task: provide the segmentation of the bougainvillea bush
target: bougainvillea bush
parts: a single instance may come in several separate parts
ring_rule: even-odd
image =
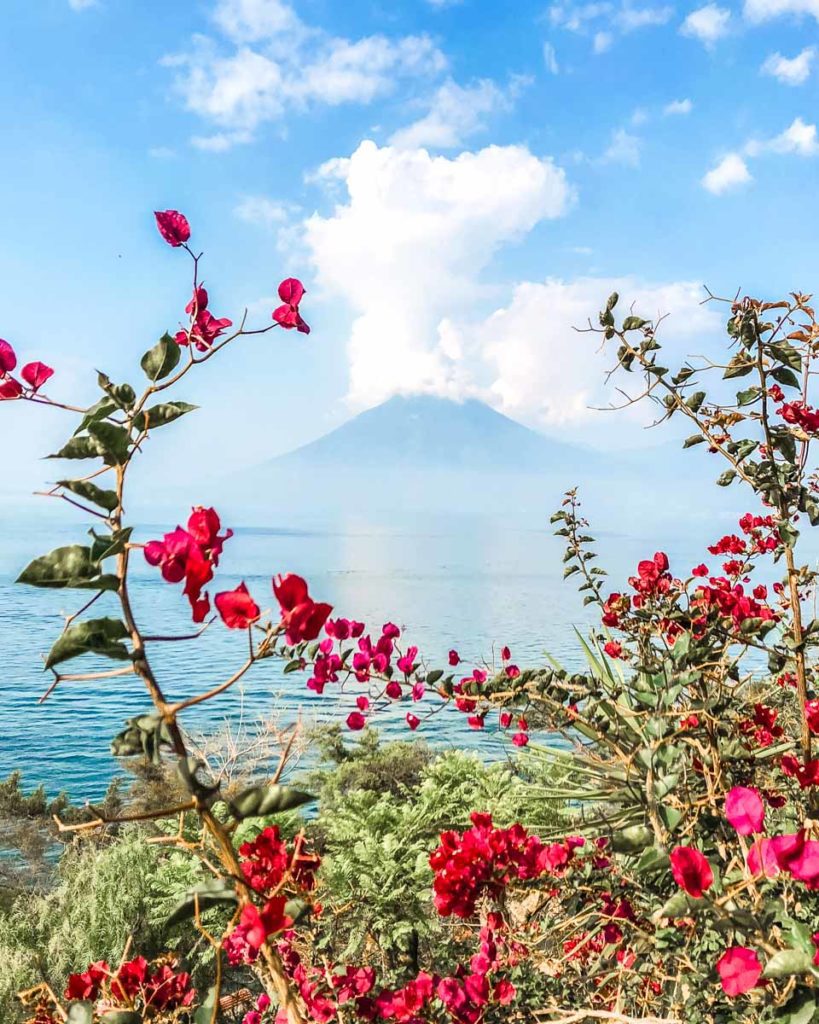
[[[577,494],[570,490],[552,522],[566,546],[565,575],[578,582],[585,604],[598,606],[600,625],[582,645],[586,671],[518,666],[505,646],[497,663],[465,666],[454,649],[442,668],[429,665],[393,622],[372,627],[331,608],[301,577],[285,572],[271,577],[275,616],[261,613],[271,595],[218,589],[219,560],[232,535],[214,509],[194,506],[182,525],[143,545],[135,542],[124,512],[128,471],[150,439],[194,408],[167,393],[232,343],[275,329],[310,334],[301,309],[306,290],[295,277],[282,281],[271,325],[253,330],[212,313],[185,216],[167,210],[155,216],[163,240],[192,259],[193,278],[185,325],[144,353],[140,388],[99,375],[100,400],[87,409],[56,402],[45,392],[54,371],[37,361],[18,368],[14,346],[0,340],[0,399],[60,408],[81,418],[56,458],[84,467],[49,492],[96,520],[89,541],[57,549],[34,560],[19,577],[25,585],[86,591],[44,659],[53,690],[64,682],[136,675],[145,686],[146,706],[111,742],[115,756],[175,766],[183,796],[165,807],[107,815],[100,809],[60,828],[81,837],[132,822],[163,821],[161,839],[196,867],[195,879],[168,917],[211,950],[207,983],[194,985],[189,967],[174,954],[146,957],[128,941],[117,958],[76,964],[62,992],[44,983],[20,994],[36,1024],[241,1019],[244,1024],[374,1021],[474,1024],[507,1021],[785,1021],[796,1024],[819,1020],[819,838],[814,810],[819,776],[812,740],[819,730],[813,651],[819,626],[810,616],[815,574],[797,556],[800,533],[819,521],[819,486],[809,459],[819,419],[810,394],[819,328],[807,295],[769,304],[748,298],[728,303],[728,361],[665,368],[656,325],[632,313],[619,320],[613,294],[593,329],[609,345],[626,403],[654,403],[660,419],[688,422],[687,448],[705,449],[720,466],[719,487],[744,486],[748,509],[731,533],[713,538],[699,565],[671,565],[664,552],[648,553],[615,592],[596,560]],[[474,806],[468,826],[444,831],[422,854],[428,902],[409,901],[434,916],[440,944],[406,944],[403,956],[386,958],[370,943],[337,942],[336,916],[355,914],[355,888],[345,909],[326,897],[329,873],[304,831],[283,826],[313,796],[279,782],[289,749],[257,785],[229,788],[193,752],[183,723],[187,709],[218,697],[242,680],[264,687],[267,660],[275,659],[329,701],[341,690],[354,695],[355,709],[342,718],[349,733],[360,733],[386,705],[401,704],[410,737],[449,704],[476,730],[500,730],[547,787],[533,783],[518,822],[494,820],[487,806]],[[228,678],[185,700],[172,700],[152,664],[159,644],[192,643],[208,627],[236,633],[237,668]],[[137,621],[128,592],[132,560],[145,559],[164,583],[180,588],[196,627],[185,637],[163,635],[161,624]],[[66,670],[67,663],[88,654],[112,664],[84,672]],[[103,617],[93,606],[106,593],[116,601],[117,614]],[[558,823],[534,809],[550,801],[564,809]],[[384,850],[400,879],[400,849]],[[418,875],[418,850],[403,870]]]

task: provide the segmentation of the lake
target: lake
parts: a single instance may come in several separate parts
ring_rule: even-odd
[[[572,626],[586,627],[591,620],[574,588],[562,579],[562,545],[548,529],[513,529],[493,522],[432,520],[392,529],[348,522],[310,531],[283,528],[242,529],[228,542],[211,595],[244,579],[262,609],[272,607],[271,576],[293,570],[308,579],[313,597],[333,603],[336,613],[362,620],[376,630],[389,619],[405,628],[405,642],[417,645],[428,666],[445,665],[447,650],[457,647],[469,669],[508,643],[519,666],[542,664],[546,650],[569,666],[583,664]],[[74,801],[100,798],[119,765],[109,754],[109,743],[127,718],[149,709],[148,699],[137,677],[89,682],[64,682],[42,706],[36,702],[51,680],[40,660],[60,631],[63,616],[83,605],[83,591],[46,591],[12,584],[15,576],[30,559],[58,545],[81,542],[84,526],[10,517],[1,522],[0,559],[0,778],[15,769],[23,770],[26,789],[42,781],[52,793],[65,788]],[[353,702],[329,686],[321,698],[305,688],[305,674],[283,675],[279,660],[261,661],[236,690],[186,714],[182,723],[204,732],[243,707],[251,717],[276,711],[289,721],[301,711],[306,721],[343,720]],[[196,642],[152,645],[152,658],[167,696],[178,699],[204,690],[227,678],[246,656],[246,638],[216,623]],[[190,614],[179,587],[164,584],[137,554],[132,594],[138,619],[146,633],[190,633]],[[470,731],[463,715],[448,710],[432,719],[421,734],[438,745],[474,746],[477,740],[501,754],[504,740]],[[600,561],[612,570],[611,589],[617,590],[638,559],[656,550],[649,541],[620,537],[600,537]],[[385,736],[408,736],[403,707],[376,717]],[[664,546],[683,571],[700,560],[695,543]],[[85,672],[112,664],[77,658],[66,671]],[[107,595],[94,608],[116,615],[114,599]],[[161,535],[161,527],[148,527],[134,537],[142,541]]]

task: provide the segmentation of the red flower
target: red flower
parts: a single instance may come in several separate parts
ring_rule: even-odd
[[[100,994],[102,984],[106,978],[110,976],[110,968],[106,961],[100,961],[89,965],[85,972],[69,975],[65,995],[65,1000],[96,1000]]]
[[[528,744],[529,740],[527,733],[523,732],[517,732],[512,738],[512,742],[515,746],[520,747],[524,747]]]
[[[12,372],[15,368],[17,364],[17,358],[14,349],[7,341],[0,339],[0,374],[7,374]]]
[[[713,872],[707,859],[701,852],[691,847],[677,846],[671,851],[670,858],[673,877],[679,886],[689,895],[697,899],[701,898],[713,883]]]
[[[457,666],[461,660],[459,655],[456,650],[453,649],[449,651],[448,658],[449,665],[453,667]]]
[[[416,730],[420,724],[420,720],[417,716],[410,712],[408,712],[406,716],[406,720],[409,727],[412,731]]]
[[[9,400],[19,398],[23,390],[21,384],[15,379],[10,377],[4,380],[0,380],[0,400]]]
[[[725,803],[725,811],[727,820],[736,830],[739,835],[749,835],[762,832],[764,817],[764,804],[758,791],[754,788],[740,787],[734,787],[727,795]]]
[[[305,289],[299,280],[294,278],[288,278],[281,282],[278,289],[279,296],[284,303],[272,313],[272,319],[281,326],[288,330],[295,327],[300,333],[310,334],[310,328],[300,315],[299,306],[305,293]]]
[[[214,599],[215,605],[226,626],[232,629],[247,629],[260,617],[260,610],[249,594],[246,586],[243,581],[235,590],[217,594]]]
[[[708,567],[702,563],[692,569],[692,575],[696,577],[704,577],[708,576],[709,572]]]
[[[189,224],[184,215],[175,210],[155,211],[155,217],[158,229],[164,240],[173,247],[178,247],[189,240],[191,232]]]
[[[255,962],[261,949],[268,937],[284,930],[294,922],[283,913],[287,898],[279,896],[268,901],[261,912],[254,904],[247,904],[242,911],[239,924],[225,941],[224,947],[230,964],[234,966],[243,963],[247,964]]]
[[[611,640],[606,642],[603,648],[605,654],[612,658],[618,659],[622,657],[623,648],[620,642]]]
[[[366,726],[366,718],[361,712],[357,711],[349,714],[346,720],[348,728],[353,731],[358,731],[362,729]]]
[[[285,630],[287,643],[293,645],[303,641],[310,641],[316,639],[324,626],[332,610],[332,606],[325,603],[316,603],[310,598],[306,581],[300,576],[294,574],[278,575],[273,580],[273,591],[280,605],[282,615],[281,624]]]
[[[24,366],[21,371],[21,375],[30,388],[35,392],[47,382],[52,377],[54,373],[53,369],[41,362],[32,362]]]
[[[716,969],[720,976],[721,984],[726,995],[733,997],[740,995],[755,987],[762,973],[763,969],[755,951],[747,947],[730,947],[717,962]]]

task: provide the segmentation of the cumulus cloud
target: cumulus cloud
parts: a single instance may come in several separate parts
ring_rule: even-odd
[[[794,86],[804,84],[809,78],[816,53],[814,46],[804,48],[796,57],[787,58],[777,52],[768,56],[760,69],[763,74],[774,77],[783,84]]]
[[[609,49],[617,36],[622,36],[641,29],[665,24],[673,17],[674,9],[668,5],[656,5],[636,6],[629,2],[614,3],[609,0],[593,0],[585,3],[559,2],[549,7],[548,18],[553,26],[582,35],[591,36],[593,51],[599,54]]]
[[[613,396],[604,381],[604,369],[612,354],[597,354],[599,342],[576,332],[590,321],[597,322],[597,314],[610,293],[616,290],[642,316],[654,319],[668,314],[662,332],[664,342],[682,356],[695,339],[700,345],[710,332],[717,336],[721,328],[720,312],[702,305],[702,286],[693,282],[652,283],[635,278],[584,277],[574,280],[549,279],[544,282],[525,282],[516,286],[509,303],[472,328],[488,384],[490,403],[510,415],[547,428],[576,427],[599,420],[590,407],[605,405]]]
[[[745,18],[755,24],[785,15],[792,15],[798,17],[807,15],[819,20],[819,0],[745,0],[743,12]]]
[[[750,182],[752,178],[745,161],[739,153],[729,153],[710,170],[704,176],[701,183],[705,189],[716,195],[720,195]]]
[[[623,129],[618,129],[613,132],[611,140],[601,159],[603,163],[615,163],[630,167],[637,167],[640,163],[641,139]]]
[[[663,109],[663,116],[689,115],[693,108],[692,100],[686,99],[670,101]]]
[[[219,152],[252,139],[258,126],[319,105],[367,104],[393,90],[398,80],[438,75],[446,66],[446,59],[427,35],[410,35],[393,38],[378,34],[354,40],[332,36],[304,24],[290,5],[279,0],[220,0],[212,15],[218,36],[196,35],[184,51],[164,58],[163,63],[175,71],[174,87],[186,107],[216,129],[211,134],[198,136],[193,142],[201,148]]]
[[[490,80],[481,80],[469,86],[460,86],[450,78],[438,88],[430,100],[427,113],[418,120],[394,133],[389,140],[391,144],[403,147],[427,146],[446,149],[461,146],[467,138],[484,128],[486,117],[492,114],[510,110],[516,86],[503,90]]]
[[[710,3],[690,13],[683,22],[680,30],[683,35],[689,36],[697,39],[707,47],[712,47],[719,39],[728,34],[731,17],[730,10],[718,6],[714,3]]]
[[[349,158],[332,160],[320,170],[319,180],[340,186],[347,193],[329,216],[314,215],[305,221],[303,233],[322,290],[347,301],[354,317],[348,344],[351,402],[358,406],[372,405],[394,393],[422,391],[458,397],[469,387],[462,359],[445,324],[485,294],[479,277],[497,250],[527,233],[538,223],[563,215],[573,202],[573,191],[563,171],[550,159],[538,157],[522,146],[493,146],[452,157],[432,156],[426,150],[383,146],[365,140]]]
[[[748,156],[758,156],[766,153],[785,154],[791,154],[806,157],[812,157],[819,154],[819,142],[817,142],[817,129],[815,124],[808,124],[798,117],[788,127],[779,134],[767,140],[751,140],[746,144],[745,151]]]

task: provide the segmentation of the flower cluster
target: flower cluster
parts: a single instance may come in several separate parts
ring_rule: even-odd
[[[17,356],[12,346],[6,341],[0,338],[0,401],[33,397],[53,375],[54,371],[44,363],[38,361],[25,364],[20,371],[21,381],[11,375],[17,366]]]
[[[145,546],[144,555],[150,565],[159,566],[163,579],[171,584],[185,581],[184,593],[190,602],[194,622],[203,622],[210,609],[209,595],[202,593],[203,589],[213,578],[213,569],[218,566],[224,543],[232,536],[232,529],[220,535],[221,522],[218,515],[213,508],[207,509],[201,506],[193,509],[185,530],[180,525],[160,540],[150,541]]]
[[[136,1006],[146,1013],[168,1012],[193,1005],[197,997],[196,991],[191,985],[191,976],[185,972],[175,972],[173,963],[166,960],[160,963],[151,964],[142,956],[123,963],[113,972],[105,960],[90,964],[84,972],[69,975],[65,995],[65,999],[100,1003],[100,1009],[132,1008]]]

